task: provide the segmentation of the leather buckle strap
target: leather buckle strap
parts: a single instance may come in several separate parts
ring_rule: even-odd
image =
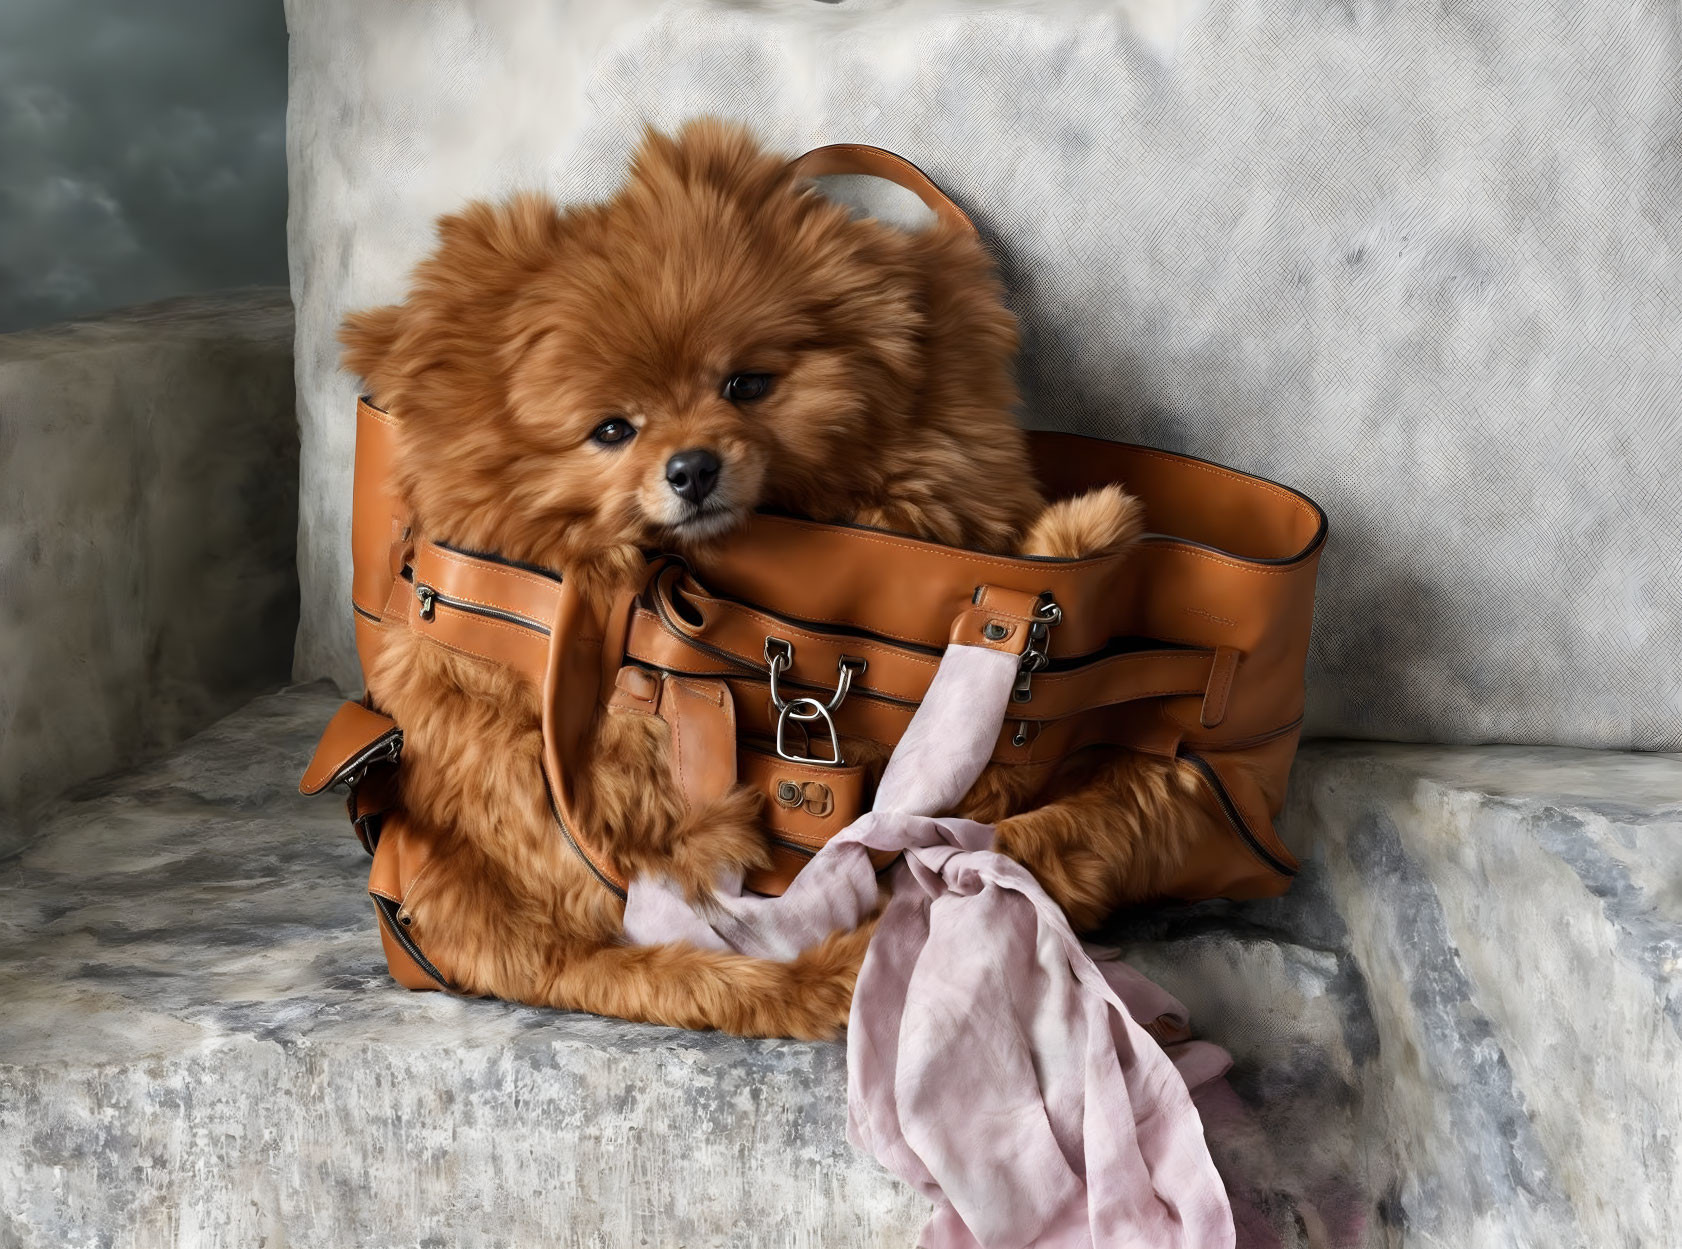
[[[1049,630],[1062,621],[1062,610],[1049,590],[1035,594],[996,586],[983,585],[976,588],[972,597],[973,606],[961,614],[954,623],[950,641],[972,645],[1019,654],[1020,663],[1012,694],[1013,703],[1026,703],[1032,699],[1032,676],[1049,665]]]
[[[1241,653],[1235,648],[1228,646],[1217,646],[1214,652],[1199,718],[1201,726],[1205,729],[1214,729],[1223,722]]]
[[[868,663],[851,674],[852,692],[912,706],[922,701],[939,663],[939,651],[919,645],[808,626],[705,591],[680,565],[673,564],[657,573],[627,626],[625,657],[654,669],[691,675],[770,680],[764,642],[768,636],[791,645],[790,665],[779,673],[779,684],[831,699],[839,672],[850,658]],[[1156,697],[1208,695],[1217,651],[1189,646],[1121,650],[1070,666],[1029,661],[1034,680],[1022,708],[1034,720],[1055,720],[1110,705]],[[974,602],[953,621],[950,640],[1020,654],[1044,651],[1030,636],[1036,623],[1050,629],[1051,619],[1038,594],[984,586],[974,592]],[[1224,710],[1224,695],[1210,701],[1210,711]]]

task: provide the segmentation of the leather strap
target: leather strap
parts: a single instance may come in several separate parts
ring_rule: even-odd
[[[737,726],[732,695],[723,680],[654,673],[632,664],[619,668],[607,706],[610,712],[647,715],[662,719],[668,725],[673,776],[689,810],[694,811],[724,795],[736,781]]]
[[[737,781],[737,731],[732,694],[721,679],[665,676],[658,714],[669,725],[672,771],[689,810],[697,810],[723,796]]]
[[[871,145],[840,143],[816,148],[795,159],[790,166],[800,177],[813,178],[836,175],[861,175],[881,178],[911,191],[942,220],[971,234],[979,234],[974,223],[938,185],[919,168],[898,154]]]
[[[628,889],[628,879],[603,851],[593,845],[580,817],[571,786],[571,763],[584,758],[605,680],[606,637],[628,605],[628,597],[604,610],[593,607],[568,583],[563,583],[555,615],[546,668],[541,681],[543,772],[557,826],[571,848],[607,888],[623,897]]]
[[[630,618],[624,654],[655,669],[700,675],[768,675],[764,654],[767,637],[779,638],[793,645],[793,667],[787,681],[791,687],[822,694],[834,690],[842,657],[864,658],[868,666],[853,681],[854,692],[912,704],[921,703],[940,661],[937,650],[809,628],[742,603],[707,594],[675,564],[657,574],[646,597],[652,605],[639,605]],[[1099,656],[1076,668],[1038,673],[1032,680],[1028,705],[1017,705],[1024,717],[1046,721],[1133,700],[1178,695],[1207,697],[1216,653],[1208,648],[1152,648]],[[1036,597],[983,586],[976,595],[984,601],[961,612],[952,625],[952,640],[1021,652]],[[987,625],[999,625],[1005,636],[987,639]],[[1217,703],[1224,710],[1224,692]]]
[[[456,550],[432,541],[417,545],[408,579],[414,600],[409,616],[410,627],[446,647],[499,663],[521,674],[540,687],[548,667],[551,634],[561,599],[562,581],[558,575]]]
[[[417,990],[452,988],[449,975],[424,954],[410,931],[414,922],[413,907],[423,895],[422,884],[432,863],[430,844],[413,835],[407,823],[400,817],[394,817],[386,835],[382,838],[371,865],[368,887],[379,921],[382,940],[390,972],[404,987]]]
[[[1258,874],[1256,859],[1215,845],[1188,856],[1187,897],[1272,891],[1290,860],[1268,825],[1280,805],[1302,710],[1302,677],[1325,517],[1297,491],[1188,457],[1068,435],[1035,433],[1028,438],[1047,497],[1067,497],[1106,483],[1121,482],[1143,503],[1149,533],[1128,551],[1086,560],[1026,559],[961,550],[877,530],[761,513],[695,563],[695,572],[655,570],[653,589],[603,608],[586,605],[554,574],[422,540],[390,486],[399,421],[365,402],[359,406],[353,530],[355,620],[365,673],[396,630],[409,629],[542,683],[545,775],[561,832],[606,885],[622,892],[626,881],[578,825],[568,781],[586,752],[601,693],[627,663],[657,684],[672,681],[730,696],[709,702],[721,714],[728,703],[743,741],[766,737],[775,726],[764,653],[765,637],[778,636],[794,647],[788,687],[828,700],[844,655],[868,661],[834,718],[841,734],[890,746],[900,738],[949,641],[1021,653],[1043,594],[1063,612],[1042,641],[1048,657],[1000,735],[993,759],[1038,778],[1084,746],[1103,744],[1206,761],[1211,785],[1229,801],[1235,826],[1273,860]],[[886,177],[920,195],[945,220],[969,224],[947,197],[907,161],[862,145],[836,145],[797,161],[802,174],[853,173]],[[391,829],[374,844],[392,796],[364,788],[351,807],[366,843],[383,850]],[[350,752],[328,742],[305,784],[343,774]],[[685,789],[710,793],[733,760],[725,752],[719,767],[688,765]],[[809,846],[773,821],[788,876]]]
[[[827,841],[850,824],[868,805],[869,788],[867,771],[861,764],[838,768],[804,764],[784,759],[768,751],[747,747],[739,752],[738,772],[741,782],[765,794],[763,817],[771,837],[771,867],[749,874],[744,883],[749,890],[766,895],[781,895],[804,865]],[[885,852],[871,852],[872,861],[880,872],[898,856]]]

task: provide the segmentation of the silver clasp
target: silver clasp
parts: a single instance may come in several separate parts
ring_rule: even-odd
[[[1050,593],[1046,592],[1039,597],[1033,618],[1029,625],[1027,642],[1020,659],[1019,670],[1012,690],[1012,702],[1023,703],[1030,701],[1032,696],[1031,681],[1032,675],[1046,667],[1050,662],[1047,649],[1050,628],[1061,622],[1063,612]]]
[[[826,703],[809,696],[785,698],[779,682],[792,666],[794,650],[791,642],[767,635],[764,653],[770,676],[770,698],[778,714],[775,735],[775,745],[778,755],[785,760],[829,767],[844,766],[838,732],[832,713],[840,708],[850,690],[855,677],[865,671],[868,663],[862,658],[843,656],[839,659],[836,689]],[[805,737],[804,747],[810,750],[810,736],[804,732],[804,725],[820,720],[827,730],[831,749],[830,758],[792,754],[788,738],[790,721],[799,722]]]

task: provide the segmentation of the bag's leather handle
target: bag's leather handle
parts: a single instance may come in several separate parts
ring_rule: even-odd
[[[795,159],[790,165],[801,177],[812,178],[834,175],[863,175],[881,178],[911,191],[941,219],[972,234],[979,233],[968,215],[921,170],[905,158],[887,150],[864,144],[841,143],[816,148]]]

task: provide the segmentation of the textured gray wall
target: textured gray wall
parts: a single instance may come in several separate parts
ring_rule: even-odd
[[[291,361],[292,314],[284,288],[179,299],[43,331],[0,335],[0,726],[0,856],[27,836],[30,803],[180,739],[286,678],[297,617],[295,558],[297,446]]]
[[[1186,450],[1299,485],[1325,504],[1333,520],[1310,672],[1311,734],[1682,749],[1682,490],[1682,354],[1682,12],[1673,4],[1585,6],[1573,0],[1502,0],[1444,5],[1216,0],[1203,6],[864,0],[624,0],[620,3],[288,0],[294,43],[288,141],[304,473],[299,551],[304,603],[296,672],[357,684],[348,607],[348,496],[355,381],[337,371],[333,329],[345,310],[400,297],[407,269],[429,248],[431,220],[470,197],[538,187],[566,200],[609,192],[642,120],[668,125],[709,110],[747,120],[788,151],[843,138],[891,146],[925,165],[974,211],[999,251],[1028,335],[1025,377],[1031,422]]]
[[[5,0],[0,5],[0,333],[91,312],[196,291],[286,280],[284,125],[287,43],[281,0]]]

